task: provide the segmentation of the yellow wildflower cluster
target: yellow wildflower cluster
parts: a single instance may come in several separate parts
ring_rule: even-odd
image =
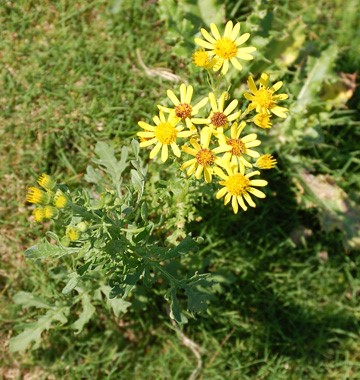
[[[162,163],[169,159],[169,145],[175,156],[181,160],[180,169],[186,172],[189,177],[193,176],[199,181],[202,177],[207,184],[216,179],[221,188],[216,192],[216,198],[224,198],[224,204],[231,202],[234,213],[238,212],[239,207],[245,211],[249,207],[256,207],[252,197],[264,198],[265,194],[257,188],[267,186],[267,180],[252,178],[261,174],[258,170],[253,170],[253,166],[259,169],[271,169],[277,164],[276,160],[269,154],[261,154],[257,149],[261,143],[256,133],[244,133],[245,128],[253,123],[257,126],[266,129],[272,127],[271,118],[272,114],[285,119],[287,109],[276,105],[278,101],[287,99],[287,94],[274,94],[282,87],[282,81],[269,86],[269,75],[263,72],[258,88],[251,75],[248,80],[249,93],[244,94],[245,99],[250,101],[245,112],[241,113],[239,99],[231,99],[227,91],[220,92],[217,87],[204,98],[195,95],[193,86],[181,84],[178,97],[171,89],[166,92],[171,106],[158,105],[159,115],[153,117],[153,125],[139,120],[139,126],[144,130],[137,133],[140,139],[140,147],[152,147],[150,154],[151,159],[155,158],[161,150]],[[254,47],[239,47],[249,39],[249,33],[240,35],[240,22],[235,25],[229,20],[222,35],[214,24],[210,25],[212,35],[204,29],[200,29],[205,40],[196,37],[195,41],[200,47],[193,55],[193,63],[197,66],[208,70],[209,75],[221,69],[221,75],[225,75],[229,68],[229,62],[238,70],[243,69],[239,60],[253,60],[251,53],[255,51]],[[257,112],[254,117],[247,116],[253,111]]]
[[[33,186],[28,188],[26,199],[27,202],[32,203],[38,206],[33,210],[33,214],[35,221],[40,222],[54,218],[58,215],[58,209],[61,209],[65,207],[67,203],[67,199],[60,189],[56,189],[56,183],[51,176],[45,174],[41,174],[38,178],[37,182],[42,189]]]

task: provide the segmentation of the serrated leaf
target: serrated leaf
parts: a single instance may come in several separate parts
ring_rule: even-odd
[[[197,244],[196,243],[190,236],[186,236],[177,246],[169,251],[163,255],[162,259],[167,260],[172,259],[182,254],[184,254],[188,253],[197,248]]]
[[[90,165],[88,165],[86,171],[86,175],[85,173],[84,178],[87,182],[97,184],[101,184],[101,183],[103,180],[102,176]]]
[[[137,140],[133,139],[131,142],[131,144],[132,150],[135,156],[135,159],[138,160],[140,149],[139,142]]]
[[[13,298],[14,303],[20,305],[24,308],[34,307],[41,308],[47,308],[45,309],[51,308],[51,305],[50,305],[40,298],[35,296],[32,293],[21,291],[17,293],[16,293]]]
[[[78,331],[74,332],[77,334],[81,332],[86,324],[89,322],[93,315],[96,309],[95,308],[91,303],[91,299],[87,293],[83,292],[81,296],[81,301],[83,309],[79,316],[79,318],[72,324],[72,328]]]
[[[44,242],[39,244],[38,244],[31,247],[26,250],[24,254],[27,258],[34,259],[57,258],[59,258],[63,256],[77,251],[77,249],[72,249],[70,248],[66,249],[63,247],[56,245],[51,244],[48,242]]]
[[[110,177],[115,187],[119,193],[119,189],[121,182],[121,176],[127,166],[128,149],[125,145],[122,149],[120,162],[116,159],[114,149],[106,143],[102,142],[98,142],[95,148],[95,152],[99,158],[94,158],[93,161],[101,167]]]
[[[62,290],[62,293],[66,295],[67,294],[71,292],[77,285],[79,281],[80,277],[78,273],[74,272],[68,275],[69,279],[68,283],[66,285]]]
[[[120,298],[110,298],[111,291],[111,287],[105,285],[100,288],[103,293],[106,297],[108,306],[112,309],[116,317],[119,317],[120,313],[124,314],[128,311],[127,310],[131,305],[131,303],[124,300]]]
[[[59,307],[47,311],[47,313],[39,318],[35,323],[28,324],[25,330],[21,333],[13,338],[10,339],[9,348],[11,352],[23,351],[29,347],[31,343],[34,343],[34,349],[38,348],[41,342],[41,335],[45,330],[49,330],[54,322],[60,322],[61,326],[67,322],[67,316],[69,312],[69,307]]]
[[[142,179],[137,170],[131,169],[131,181],[135,191],[138,193],[138,201],[140,200],[143,194],[145,183],[144,179],[143,177]]]
[[[181,311],[181,309],[176,295],[176,291],[175,289],[171,289],[171,290],[168,294],[168,295],[170,299],[170,318],[174,319],[177,323],[182,324],[183,324],[187,323],[187,319]]]

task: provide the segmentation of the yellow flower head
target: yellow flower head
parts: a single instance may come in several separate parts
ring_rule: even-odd
[[[35,187],[30,187],[27,194],[26,199],[27,202],[37,204],[48,204],[51,200],[51,196],[50,194],[39,189]]]
[[[32,213],[34,217],[35,221],[40,223],[45,219],[45,215],[44,208],[40,207],[36,208],[35,208]]]
[[[210,69],[214,67],[217,62],[217,58],[211,58],[211,57],[208,52],[207,52],[203,49],[198,49],[193,53],[192,57],[193,63],[198,67],[206,69]]]
[[[288,94],[281,94],[275,95],[273,94],[281,88],[283,83],[280,81],[269,87],[268,86],[269,75],[265,73],[261,75],[259,88],[257,88],[253,79],[250,75],[248,81],[248,86],[251,92],[252,93],[245,93],[244,97],[252,102],[247,107],[251,110],[256,109],[256,112],[261,113],[269,113],[270,111],[276,115],[282,118],[286,118],[288,109],[286,108],[277,106],[277,101],[284,100],[288,98]]]
[[[79,239],[81,234],[78,228],[74,226],[68,226],[66,230],[66,237],[71,241],[75,241]]]
[[[43,174],[39,176],[37,181],[39,185],[43,188],[48,191],[50,191],[55,187],[56,183],[52,178],[52,177],[44,173]]]
[[[252,164],[244,157],[246,155],[255,158],[259,157],[261,155],[259,153],[251,148],[261,145],[261,141],[257,139],[257,135],[253,133],[240,138],[240,135],[246,125],[246,122],[241,122],[239,126],[236,122],[231,126],[231,130],[230,139],[223,134],[218,136],[220,143],[229,145],[233,148],[224,154],[223,159],[227,161],[230,161],[233,166],[239,165],[241,167],[245,166],[251,168]]]
[[[239,48],[239,46],[246,42],[249,38],[251,34],[247,33],[239,36],[240,28],[240,23],[236,23],[234,27],[232,21],[228,21],[225,27],[224,33],[222,37],[216,25],[212,23],[210,25],[212,36],[202,27],[201,32],[205,40],[199,38],[195,38],[195,43],[200,46],[208,50],[211,57],[214,56],[217,61],[212,70],[217,71],[222,67],[221,72],[224,76],[227,72],[229,67],[229,60],[235,68],[242,71],[242,66],[238,60],[238,59],[247,60],[252,60],[253,56],[249,53],[255,52],[256,48],[252,47]]]
[[[210,127],[206,127],[201,130],[200,137],[200,144],[194,137],[190,141],[192,147],[183,146],[182,150],[195,157],[183,163],[180,169],[182,170],[187,169],[187,174],[190,176],[195,173],[195,178],[199,180],[203,172],[205,180],[208,183],[212,181],[213,166],[214,167],[218,165],[225,167],[227,164],[224,160],[217,156],[217,154],[222,153],[231,149],[231,147],[225,144],[213,149],[209,149],[212,134]]]
[[[265,194],[261,191],[255,188],[254,186],[261,187],[266,186],[268,182],[260,179],[250,180],[252,176],[260,174],[260,172],[256,171],[246,174],[244,168],[241,168],[239,173],[237,167],[233,168],[229,166],[225,168],[227,173],[226,175],[220,168],[214,168],[214,172],[223,180],[218,183],[223,186],[216,194],[216,198],[219,199],[225,196],[224,201],[225,206],[231,201],[232,207],[235,214],[238,212],[238,208],[239,204],[244,211],[248,210],[244,200],[246,200],[247,204],[252,207],[257,207],[250,195],[251,194],[259,198],[265,198]]]
[[[190,119],[197,114],[200,110],[200,109],[206,105],[208,101],[207,97],[203,99],[195,105],[191,105],[191,102],[193,94],[193,88],[191,85],[187,86],[184,84],[180,84],[180,99],[175,95],[173,91],[169,90],[167,92],[168,97],[174,105],[174,108],[168,108],[161,105],[157,105],[160,111],[168,113],[175,113],[176,117],[178,118],[178,122],[185,121],[186,125],[191,131],[195,129]]]
[[[44,207],[44,215],[46,219],[50,219],[57,215],[58,211],[56,208],[48,205]]]
[[[67,199],[65,195],[59,190],[55,193],[55,194],[54,198],[53,203],[56,208],[60,209],[64,208],[67,204]]]
[[[263,155],[256,161],[255,166],[261,169],[271,169],[276,166],[277,162],[275,158],[271,155],[270,154],[266,154],[264,155]]]
[[[228,96],[228,92],[223,92],[217,102],[216,98],[214,93],[209,93],[209,99],[211,107],[211,111],[208,118],[196,118],[192,119],[194,124],[203,124],[207,125],[211,127],[213,133],[218,134],[218,133],[222,134],[227,127],[229,122],[236,120],[240,115],[242,111],[233,112],[238,104],[238,100],[234,99],[229,104],[224,110],[225,102]]]
[[[168,146],[170,145],[176,157],[180,157],[181,153],[176,141],[180,137],[190,137],[195,131],[183,131],[184,127],[182,126],[177,126],[178,119],[175,113],[170,113],[167,120],[164,114],[161,110],[159,116],[155,116],[153,119],[155,126],[150,125],[142,121],[138,122],[139,126],[145,130],[145,132],[138,132],[137,135],[141,138],[150,138],[149,140],[140,142],[140,147],[146,147],[155,144],[155,146],[150,153],[150,158],[154,159],[161,149],[161,159],[164,163],[168,158]]]
[[[267,113],[259,113],[253,118],[253,122],[259,127],[264,129],[268,129],[271,128],[272,124],[270,121],[271,115]]]

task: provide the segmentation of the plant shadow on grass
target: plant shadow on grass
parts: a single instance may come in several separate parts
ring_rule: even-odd
[[[208,320],[204,323],[215,324],[211,327],[216,330],[221,319],[220,315],[230,310],[234,310],[241,315],[241,319],[248,322],[250,334],[257,337],[263,346],[264,351],[313,362],[324,360],[334,357],[336,351],[349,337],[354,338],[359,332],[359,320],[349,312],[345,312],[339,301],[334,304],[328,298],[328,278],[324,280],[321,276],[330,277],[339,270],[339,261],[344,264],[343,250],[335,234],[328,242],[323,236],[320,242],[319,223],[313,210],[300,210],[295,200],[290,179],[283,173],[271,173],[268,177],[273,195],[258,202],[258,208],[234,216],[230,207],[214,203],[200,210],[202,219],[207,221],[201,225],[194,223],[188,230],[203,236],[206,240],[209,235],[213,242],[217,239],[220,243],[203,257],[196,258],[192,264],[193,268],[199,267],[201,260],[206,263],[202,270],[219,274],[226,279],[220,297],[209,306],[215,313],[219,313],[217,322]],[[314,236],[307,239],[305,246],[301,244],[296,245],[291,238],[294,232],[303,228],[311,230]],[[321,249],[334,250],[333,258],[327,263],[329,271],[322,269],[317,254]],[[344,292],[345,285],[339,285],[336,290],[340,297]],[[253,330],[251,320],[259,328]],[[329,244],[325,248],[321,244]],[[312,286],[316,287],[312,294]],[[335,286],[332,279],[331,284]]]

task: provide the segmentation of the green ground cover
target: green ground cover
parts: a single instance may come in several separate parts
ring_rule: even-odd
[[[270,183],[267,200],[254,210],[234,215],[205,190],[189,200],[191,215],[179,215],[173,205],[158,211],[167,221],[158,235],[168,244],[167,236],[177,230],[203,239],[196,254],[182,260],[187,273],[211,272],[217,280],[206,312],[189,319],[181,330],[197,344],[202,361],[201,379],[360,379],[359,332],[359,198],[359,94],[354,73],[359,67],[360,36],[356,23],[359,7],[356,1],[284,1],[275,2],[228,1],[217,9],[231,19],[241,21],[251,33],[259,52],[256,62],[244,70],[243,78],[231,77],[232,91],[238,97],[245,90],[241,86],[249,71],[256,76],[266,69],[285,82],[291,117],[261,136],[273,150],[280,164],[265,177]],[[198,364],[196,356],[184,343],[178,329],[171,323],[161,287],[153,289],[138,286],[126,314],[116,317],[100,300],[96,307],[96,317],[78,334],[65,325],[44,333],[39,349],[9,353],[9,339],[21,333],[26,323],[35,321],[35,310],[23,309],[13,301],[19,291],[33,292],[39,296],[60,297],[59,269],[68,262],[35,262],[24,259],[23,251],[45,234],[49,227],[35,224],[25,203],[26,190],[39,173],[47,172],[71,186],[81,183],[98,141],[110,143],[119,155],[122,145],[129,145],[138,130],[137,121],[149,119],[168,89],[180,86],[164,69],[206,91],[206,77],[190,64],[192,32],[207,22],[187,2],[158,1],[22,1],[7,1],[0,5],[1,38],[0,43],[0,163],[0,248],[2,257],[0,271],[0,372],[3,379],[34,378],[184,379],[190,376]],[[146,188],[147,198],[152,199],[157,179],[168,179],[176,169],[152,163]]]

